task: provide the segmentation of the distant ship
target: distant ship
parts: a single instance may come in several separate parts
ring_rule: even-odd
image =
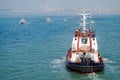
[[[67,19],[63,19],[64,23],[66,20]]]
[[[102,57],[101,57],[99,52],[98,51],[98,46],[97,41],[96,34],[92,28],[91,25],[89,28],[85,28],[87,27],[86,22],[87,17],[88,19],[89,14],[85,13],[83,13],[79,14],[83,16],[82,23],[81,27],[76,30],[74,34],[71,47],[68,51],[68,53],[66,57],[66,67],[71,70],[74,71],[76,71],[82,73],[89,73],[101,71],[104,69],[104,63]]]
[[[48,16],[46,19],[46,22],[52,22],[52,21]]]
[[[23,17],[20,21],[20,24],[24,24],[26,22]]]
[[[92,24],[95,23],[93,19],[91,22]]]

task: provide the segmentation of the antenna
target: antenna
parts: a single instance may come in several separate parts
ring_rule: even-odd
[[[82,15],[83,19],[82,17],[82,25],[81,25],[83,28],[83,30],[86,30],[86,21],[87,17],[91,14],[85,13],[81,13],[78,15]]]

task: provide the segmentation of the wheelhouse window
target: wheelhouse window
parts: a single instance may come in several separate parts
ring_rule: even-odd
[[[87,38],[84,37],[82,38],[81,39],[82,44],[87,44]]]

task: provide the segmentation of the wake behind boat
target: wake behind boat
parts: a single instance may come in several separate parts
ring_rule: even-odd
[[[84,13],[80,15],[84,16],[83,17],[82,21],[83,21],[82,25],[81,26],[83,27],[78,28],[75,32],[74,34],[71,48],[68,51],[68,53],[66,57],[66,67],[71,70],[77,71],[81,73],[89,73],[96,72],[100,71],[104,69],[104,65],[102,57],[101,57],[99,52],[98,51],[98,46],[97,41],[96,34],[92,28],[90,27],[91,28],[86,28],[86,20],[89,15],[89,14]]]

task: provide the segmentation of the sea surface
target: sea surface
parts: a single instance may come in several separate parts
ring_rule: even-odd
[[[0,16],[0,80],[120,80],[120,15],[94,15],[93,14],[92,19],[95,23],[91,25],[95,29],[97,36],[99,51],[104,60],[105,66],[104,70],[102,72],[87,74],[82,74],[74,72],[72,72],[66,69],[65,64],[65,59],[68,50],[71,46],[72,39],[74,31],[79,27],[79,25],[80,19],[79,19],[75,16],[66,16],[68,15],[60,16],[51,16],[29,15],[21,15],[23,16],[17,15],[8,15],[6,16]],[[20,24],[19,22],[22,17],[26,20],[26,24]],[[45,21],[47,17],[48,17],[53,21],[48,23]]]

